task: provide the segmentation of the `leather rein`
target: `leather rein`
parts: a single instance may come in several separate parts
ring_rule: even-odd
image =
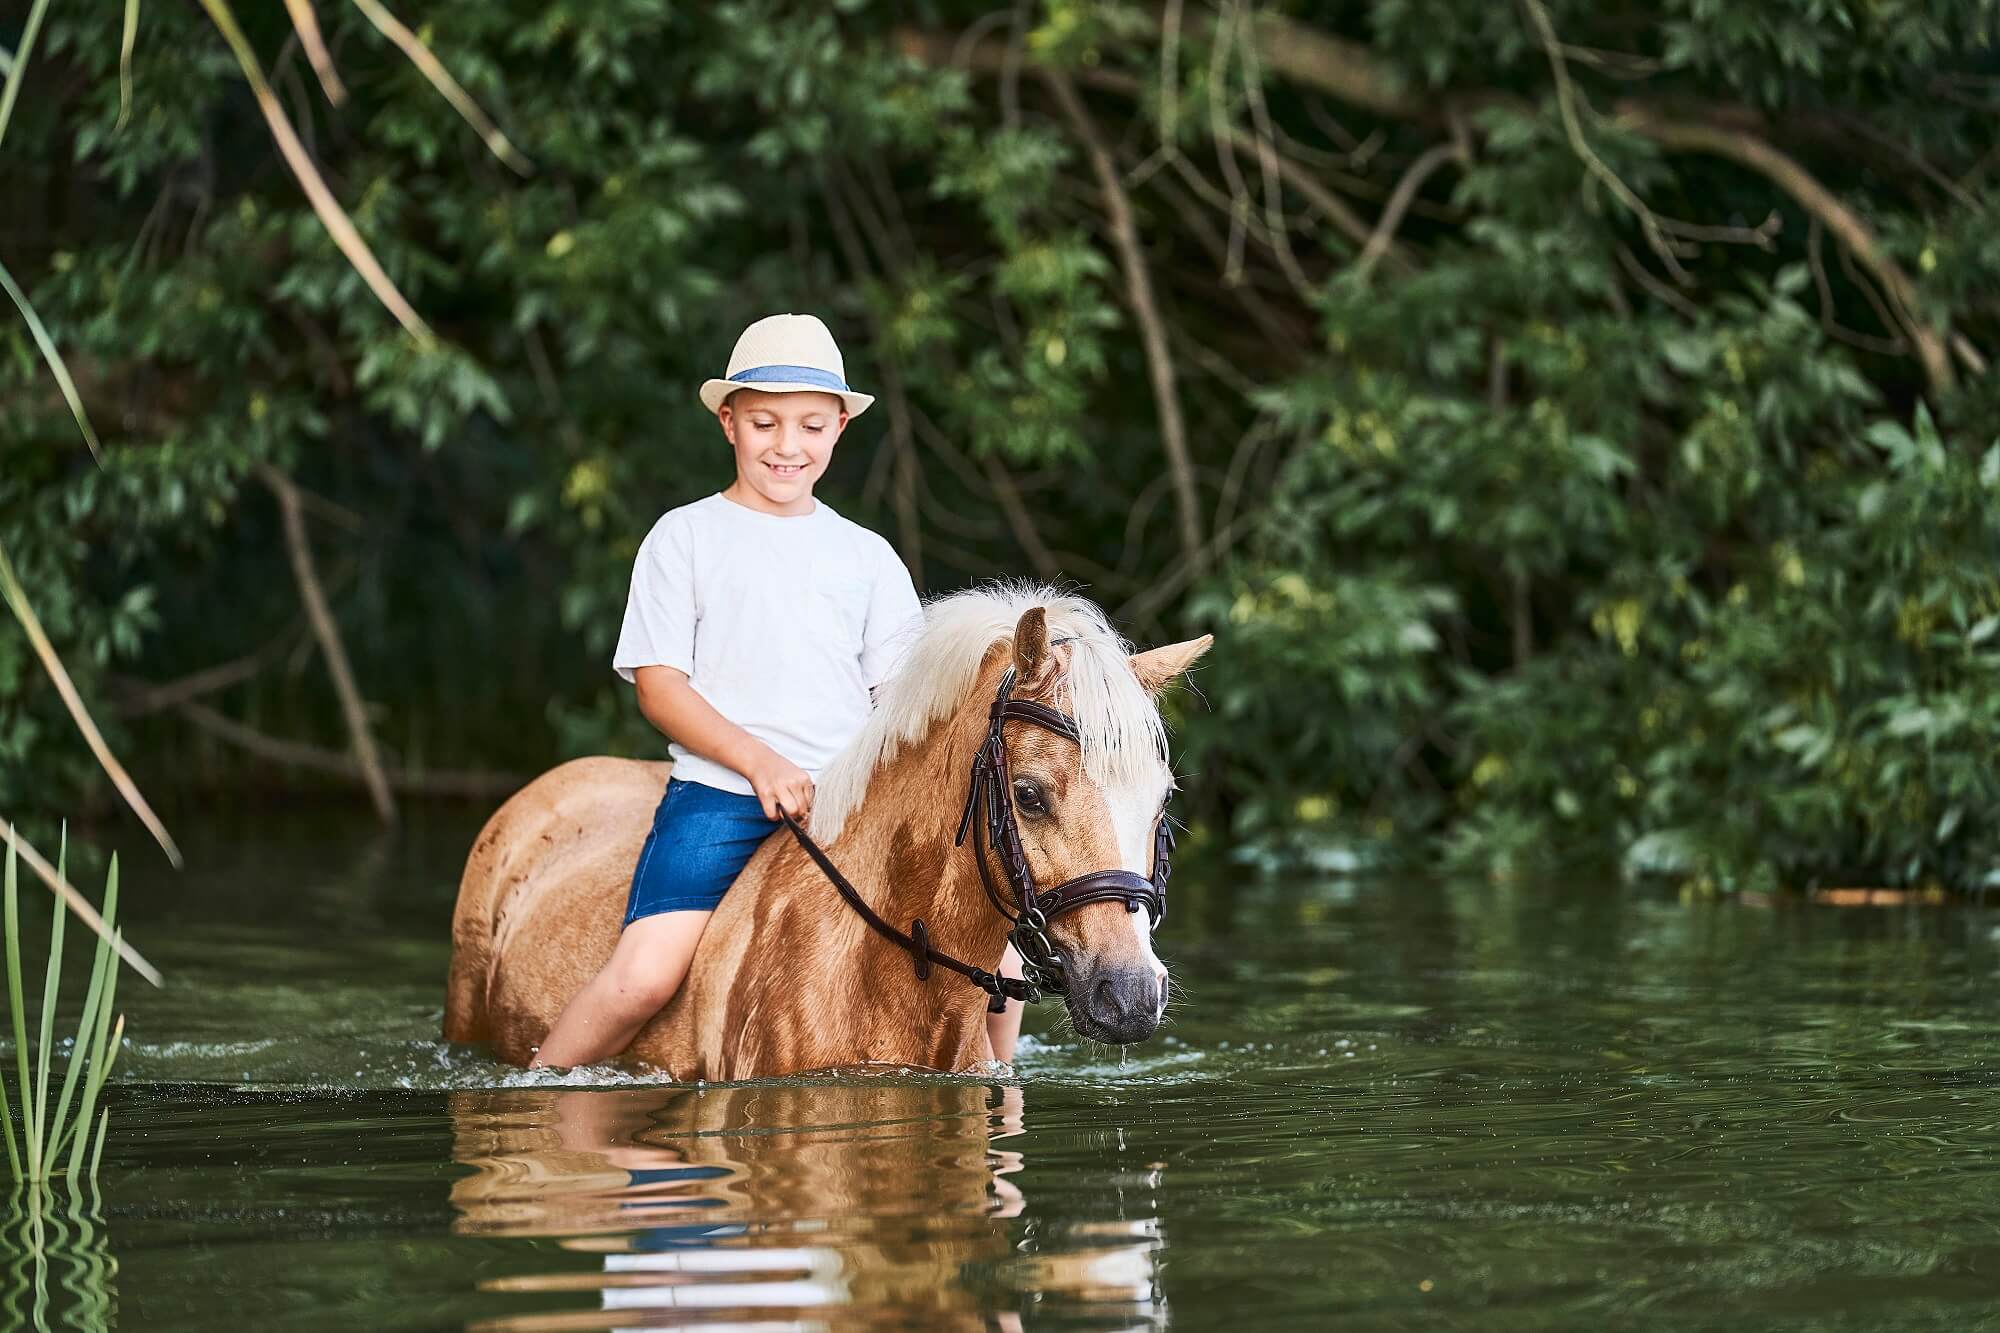
[[[906,933],[872,910],[823,850],[788,811],[779,811],[782,821],[848,905],[876,932],[911,954],[918,979],[928,979],[933,964],[956,973],[989,995],[989,1011],[1001,1012],[1009,998],[1033,1003],[1065,987],[1064,959],[1046,931],[1053,919],[1091,903],[1120,900],[1130,912],[1145,906],[1155,928],[1163,918],[1174,838],[1169,818],[1162,812],[1155,830],[1153,871],[1150,878],[1120,868],[1088,872],[1044,891],[1038,888],[1026,857],[1014,810],[1003,726],[1007,720],[1023,721],[1080,743],[1080,732],[1073,717],[1041,703],[1011,697],[1017,674],[1011,665],[1003,675],[989,714],[989,730],[971,763],[970,788],[953,845],[962,846],[970,832],[981,881],[992,906],[1012,924],[1007,937],[1023,959],[1024,978],[1009,978],[961,961],[932,947],[925,921],[916,917]],[[997,849],[1018,911],[1010,910],[989,872],[988,853]],[[984,820],[975,820],[983,805]]]

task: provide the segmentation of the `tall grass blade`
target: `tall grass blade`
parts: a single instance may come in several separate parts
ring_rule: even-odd
[[[25,1124],[32,1126],[30,1068],[20,954],[20,936],[17,877],[10,872],[5,878],[4,922],[8,994],[19,1076],[17,1086],[23,1106]],[[31,1137],[28,1147],[29,1170],[33,1170],[36,1146]],[[9,845],[13,850],[16,840],[10,830]]]
[[[122,1014],[116,1020],[116,1036],[111,1033],[118,977],[114,968],[107,978],[106,988],[96,1015],[95,1029],[89,1038],[90,1062],[85,1076],[83,1097],[75,1119],[78,1147],[87,1131],[89,1120],[118,1053],[118,1042],[122,1039],[123,1021]],[[115,937],[122,937],[122,932],[114,931]]]
[[[12,65],[8,71],[4,90],[0,90],[0,140],[3,140],[36,37],[48,6],[48,0],[35,0],[24,26],[21,39],[12,53]]]
[[[126,0],[119,63],[120,95],[120,112],[114,127],[115,131],[122,130],[129,119],[132,87],[131,60],[135,45],[140,5],[140,0]]]
[[[22,1178],[22,1167],[13,1127],[11,1108],[6,1091],[4,1074],[0,1074],[0,1121],[4,1122],[5,1142],[11,1179],[18,1183]],[[6,914],[9,933],[11,938],[14,914],[13,907],[17,897],[17,867],[14,840],[10,828],[8,836],[4,870],[4,894],[8,906]]]
[[[32,1180],[46,1180],[43,1149],[53,1131],[47,1118],[50,1068],[54,1026],[54,1012],[58,998],[62,965],[62,946],[67,913],[59,897],[53,912],[40,1020],[36,1065],[36,1081],[32,1102],[28,1109],[28,1160]],[[58,875],[66,878],[66,828],[58,860]],[[29,1102],[29,1093],[23,1091],[23,1102]]]
[[[356,5],[377,29],[392,41],[480,136],[491,152],[516,173],[525,176],[533,172],[533,164],[520,153],[422,40],[376,0],[353,0]]]
[[[71,1150],[69,1169],[73,1174],[80,1169],[83,1147],[88,1134],[89,1118],[122,1044],[124,1018],[120,1014],[112,1031],[108,1035],[100,1031],[94,1051],[84,1097],[76,1122],[79,1128]],[[104,1125],[108,1117],[108,1107],[101,1112],[98,1131],[98,1141],[92,1155],[91,1176],[95,1179],[97,1158],[101,1156]]]
[[[436,336],[395,286],[330,191],[289,122],[279,101],[265,79],[252,48],[226,0],[199,0],[234,53],[283,157],[306,193],[309,202],[334,241],[380,301],[411,334],[427,342]]]
[[[99,1167],[108,1125],[108,1107],[101,1112],[94,1146],[89,1165],[89,1177],[94,1186],[98,1177]],[[121,1035],[123,1026],[121,1018],[118,1030]]]
[[[99,1028],[99,1012],[107,997],[108,976],[113,970],[110,942],[100,937],[96,942],[91,976],[82,1013],[79,1018],[63,1085],[53,1120],[59,1136],[68,1137],[80,1123],[87,1133],[87,1108],[79,1110],[76,1122],[70,1122],[69,1111],[87,1055],[93,1063],[100,1057],[93,1044]],[[118,859],[114,854],[108,872],[102,913],[107,924],[115,924],[119,878]],[[62,1144],[52,1140],[45,1150],[41,1171],[45,1178],[51,1175]]]
[[[321,34],[312,0],[285,0],[296,33],[330,103],[337,108],[345,101],[346,93]]]
[[[100,916],[96,908],[46,861],[6,819],[0,817],[0,833],[18,846],[21,858],[54,892],[62,896],[72,912],[89,925],[102,938],[111,939],[113,948],[126,963],[155,986],[163,985],[161,974],[131,946],[115,935]]]
[[[0,288],[5,290],[23,317],[66,402],[92,456],[101,466],[102,458],[100,444],[66,364],[33,305],[4,264],[0,262]]]
[[[36,653],[75,722],[105,772],[178,870],[183,862],[178,847],[122,765],[110,751],[28,601],[5,550],[0,545],[0,592],[22,625]]]

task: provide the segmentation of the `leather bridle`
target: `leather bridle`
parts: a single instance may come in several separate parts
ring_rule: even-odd
[[[1003,727],[1008,720],[1029,723],[1081,744],[1076,719],[1048,705],[1011,697],[1017,671],[1009,665],[989,708],[989,732],[972,759],[969,792],[953,845],[959,846],[971,832],[981,882],[994,908],[1012,924],[1008,936],[1023,959],[1023,978],[1006,978],[933,949],[925,923],[917,917],[907,933],[891,925],[870,908],[826,854],[789,812],[780,811],[783,822],[851,908],[873,929],[912,954],[918,979],[928,978],[932,963],[956,972],[989,995],[989,1010],[1000,1012],[1009,998],[1032,1003],[1065,988],[1064,959],[1046,931],[1055,918],[1095,902],[1121,901],[1129,912],[1145,907],[1155,928],[1164,919],[1174,837],[1169,819],[1163,809],[1154,834],[1154,862],[1151,878],[1118,868],[1089,872],[1044,891],[1038,888],[1026,857],[1015,814]],[[1012,909],[996,887],[988,865],[988,851],[997,851],[1013,896]],[[975,819],[983,803],[985,819]]]

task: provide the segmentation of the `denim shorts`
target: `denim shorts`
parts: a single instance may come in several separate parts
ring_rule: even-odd
[[[659,913],[686,910],[713,911],[758,846],[780,825],[766,818],[757,797],[724,791],[698,783],[670,779],[638,859],[630,890],[624,924]]]

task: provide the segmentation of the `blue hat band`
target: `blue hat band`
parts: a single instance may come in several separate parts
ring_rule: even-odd
[[[817,367],[779,364],[754,367],[727,376],[729,382],[749,384],[758,382],[811,384],[834,392],[845,393],[850,391],[846,382],[838,376]]]

